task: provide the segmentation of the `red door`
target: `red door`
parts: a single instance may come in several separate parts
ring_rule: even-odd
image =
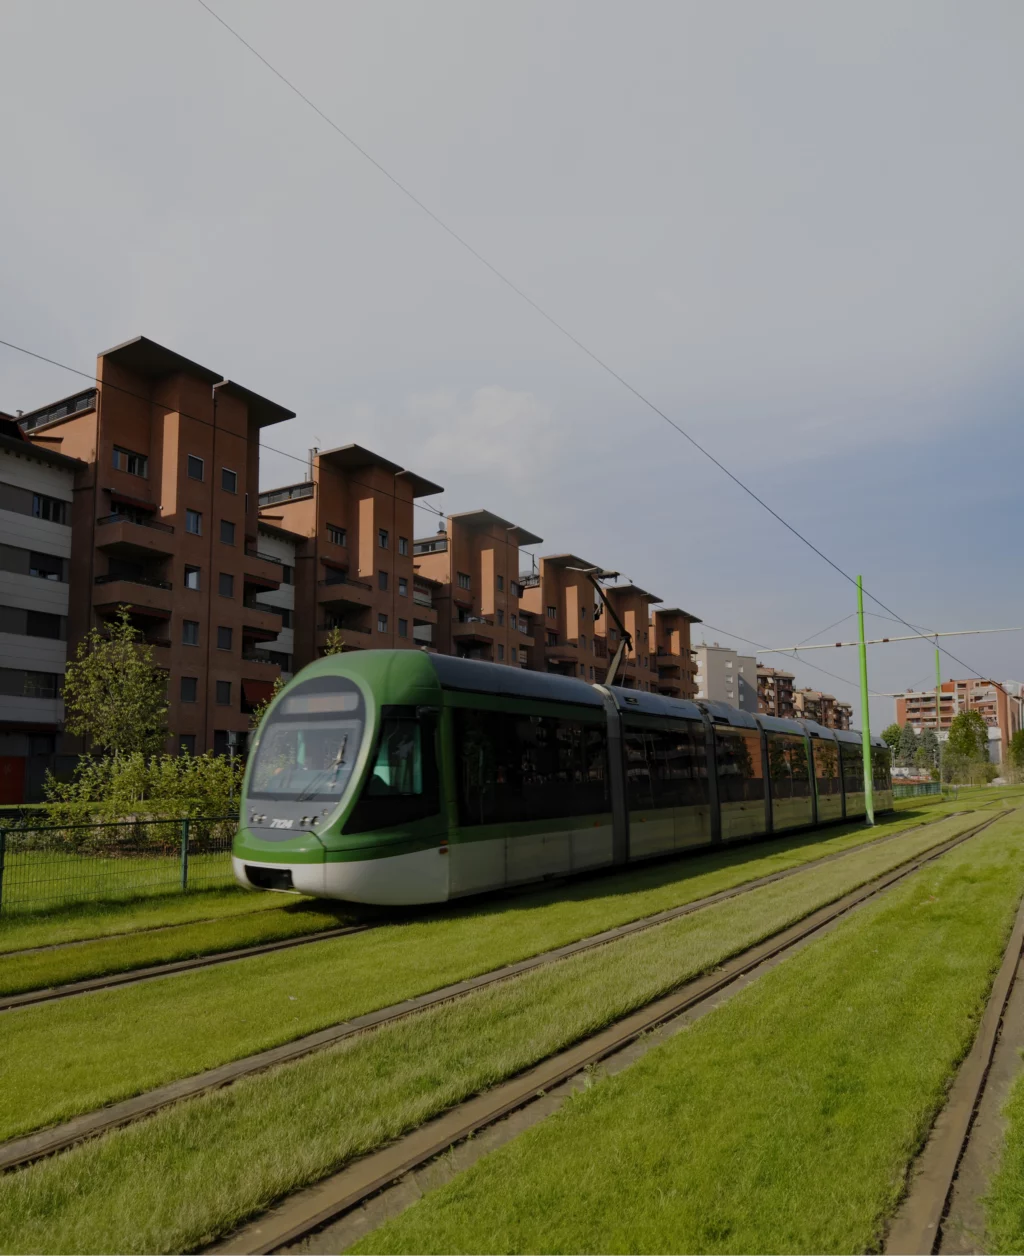
[[[0,805],[18,804],[24,801],[24,791],[26,768],[26,758],[22,756],[0,756]]]

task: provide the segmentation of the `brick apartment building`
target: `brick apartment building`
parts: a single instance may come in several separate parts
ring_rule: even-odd
[[[168,675],[169,723],[175,745],[197,752],[226,749],[229,733],[245,733],[250,708],[264,697],[279,670],[257,654],[259,645],[278,637],[282,621],[258,602],[258,594],[280,587],[282,566],[258,555],[259,432],[265,427],[293,417],[293,412],[146,338],[139,337],[98,355],[94,386],[18,417],[19,426],[37,449],[55,452],[85,464],[76,478],[71,509],[71,554],[67,638],[69,650],[94,626],[102,627],[123,603]]]
[[[649,632],[649,648],[656,661],[658,677],[657,691],[667,696],[692,700],[697,695],[696,668],[691,641],[691,625],[703,622],[697,617],[679,608],[665,608],[655,611]]]
[[[485,509],[450,515],[437,533],[414,541],[415,575],[425,590],[430,581],[438,628],[431,644],[442,653],[529,668],[537,663],[538,651],[534,630],[534,617],[525,609],[519,571],[521,546],[541,543],[542,538]]]
[[[952,679],[941,684],[939,718],[937,722],[935,690],[910,691],[896,698],[896,720],[901,726],[909,722],[917,733],[927,728],[938,732],[940,737],[948,731],[954,717],[965,711],[978,710],[990,731],[989,757],[996,762],[1005,762],[1010,739],[1024,724],[1022,708],[1021,686],[1013,681],[1001,684],[988,679],[969,678],[964,680]]]
[[[353,444],[325,451],[313,451],[308,479],[259,494],[259,522],[291,538],[295,546],[293,646],[293,670],[297,671],[322,653],[330,630],[338,629],[345,649],[415,648],[427,642],[437,623],[430,582],[416,580],[414,565],[414,499],[443,491],[440,486],[359,445]]]
[[[793,718],[795,710],[794,703],[794,675],[786,671],[757,664],[757,683],[758,709],[760,713],[782,718]]]
[[[813,720],[826,727],[847,730],[851,727],[852,708],[849,704],[838,701],[833,695],[807,687],[793,691],[794,718]]]

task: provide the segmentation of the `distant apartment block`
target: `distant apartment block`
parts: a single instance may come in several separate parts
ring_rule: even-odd
[[[94,626],[101,629],[124,604],[168,676],[169,724],[174,745],[195,752],[226,750],[231,733],[244,734],[257,697],[268,690],[279,670],[260,653],[260,647],[279,636],[281,619],[260,603],[259,595],[280,587],[281,564],[258,555],[259,434],[263,428],[294,416],[293,412],[142,336],[98,355],[96,385],[18,417],[19,427],[37,449],[64,454],[85,464],[77,479],[71,516],[71,574],[66,636],[71,647]]]
[[[259,522],[295,539],[292,669],[296,671],[323,653],[329,633],[338,629],[344,649],[414,648],[428,644],[437,623],[437,612],[432,603],[432,585],[416,582],[414,564],[414,499],[442,491],[440,486],[357,444],[312,453],[309,477],[298,483],[265,491],[259,495]]]
[[[952,679],[942,683],[939,696],[940,708],[937,721],[935,689],[908,692],[896,698],[896,721],[902,725],[909,722],[917,733],[925,729],[937,731],[941,740],[957,714],[974,709],[980,713],[989,729],[989,755],[994,762],[1005,762],[1011,736],[1024,725],[1022,686],[1019,682],[998,683],[988,679],[971,678],[966,680]]]
[[[784,670],[758,665],[757,676],[758,712],[780,718],[793,718],[795,713],[794,698],[794,675]]]
[[[541,557],[538,571],[521,574],[520,584],[523,589],[521,606],[530,618],[536,643],[531,662],[532,669],[577,677],[593,682],[601,682],[606,674],[610,650],[614,651],[618,643],[617,630],[598,629],[603,608],[585,571],[597,569],[597,565],[574,554],[560,554]]]
[[[695,677],[697,689],[696,697],[703,700],[724,702],[740,709],[752,712],[758,712],[757,662],[753,657],[740,655],[733,649],[720,646],[717,642],[710,645],[702,642],[694,648],[696,667]]]
[[[63,716],[62,690],[66,663],[74,490],[85,465],[56,451],[32,445],[12,417],[0,414],[0,804],[12,804],[39,798],[46,771],[58,768],[58,742]]]
[[[833,695],[807,687],[795,690],[793,694],[794,718],[811,720],[830,728],[848,730],[851,726],[852,708],[849,704],[838,701]]]
[[[657,672],[657,691],[666,696],[684,699],[693,699],[697,696],[696,667],[691,641],[691,625],[703,621],[678,607],[655,610],[649,632],[649,648],[656,662]]]
[[[535,666],[539,654],[534,633],[535,616],[525,609],[519,571],[521,546],[541,543],[541,537],[485,509],[450,515],[435,534],[414,541],[414,566],[420,594],[431,599],[436,612],[436,635],[428,643],[442,653],[526,668]]]

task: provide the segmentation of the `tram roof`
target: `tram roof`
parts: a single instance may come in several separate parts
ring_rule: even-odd
[[[442,688],[596,707],[603,706],[602,696],[585,681],[559,675],[532,671],[478,660],[463,659],[437,654],[427,656],[436,673]]]
[[[805,734],[805,722],[793,719],[771,716],[762,714],[757,717],[759,724],[767,731],[791,734],[801,736]]]
[[[706,700],[701,700],[697,705],[706,712],[713,723],[753,729],[757,730],[759,726],[753,715],[722,702]]]
[[[665,716],[678,719],[702,720],[701,709],[693,702],[613,685],[609,690],[619,710],[625,713],[638,713],[649,715]]]

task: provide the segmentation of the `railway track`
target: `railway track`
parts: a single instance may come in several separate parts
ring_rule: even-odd
[[[513,1114],[543,1101],[543,1097],[629,1049],[641,1037],[683,1018],[690,1023],[798,948],[836,926],[845,915],[984,830],[1010,812],[1005,811],[992,816],[934,848],[915,857],[731,959],[712,972],[687,983],[600,1032],[545,1059],[527,1071],[460,1104],[385,1147],[358,1160],[314,1186],[300,1191],[206,1251],[218,1253],[269,1253],[292,1249],[305,1250],[310,1238],[441,1155]],[[332,1233],[331,1251],[354,1241],[356,1234],[339,1241]]]
[[[0,1012],[114,988],[122,987],[295,948],[380,927],[378,922],[332,928],[301,936],[154,965],[0,997]],[[869,847],[894,840],[918,829],[941,823],[968,812],[955,813],[907,827],[886,836],[872,839],[757,880],[723,893],[727,896],[805,871]],[[521,893],[537,892],[537,885],[521,887]],[[706,905],[718,900],[720,896],[710,896],[699,904]],[[13,952],[0,957],[5,960],[14,957],[19,953]],[[647,918],[653,923],[660,923],[660,916]]]
[[[926,1143],[909,1174],[907,1193],[890,1227],[884,1248],[886,1254],[984,1251],[984,1218],[981,1200],[997,1161],[1003,1138],[998,1114],[1020,1067],[1020,1053],[1024,1043],[1024,904],[1022,900],[975,1039],[955,1078],[944,1107],[937,1116]]]
[[[672,921],[834,860],[872,843],[868,843],[797,866],[640,919],[351,1019],[278,1046],[167,1084],[50,1127],[0,1144],[0,1173],[18,1169],[115,1128],[134,1123],[170,1105],[228,1085],[240,1079],[301,1058],[363,1032],[387,1025],[436,1005],[464,997],[486,987]],[[855,905],[988,827],[997,815],[902,863],[839,902]],[[832,905],[830,919],[850,908]],[[807,926],[812,933],[820,929],[819,923]],[[815,921],[821,911],[806,919]]]

